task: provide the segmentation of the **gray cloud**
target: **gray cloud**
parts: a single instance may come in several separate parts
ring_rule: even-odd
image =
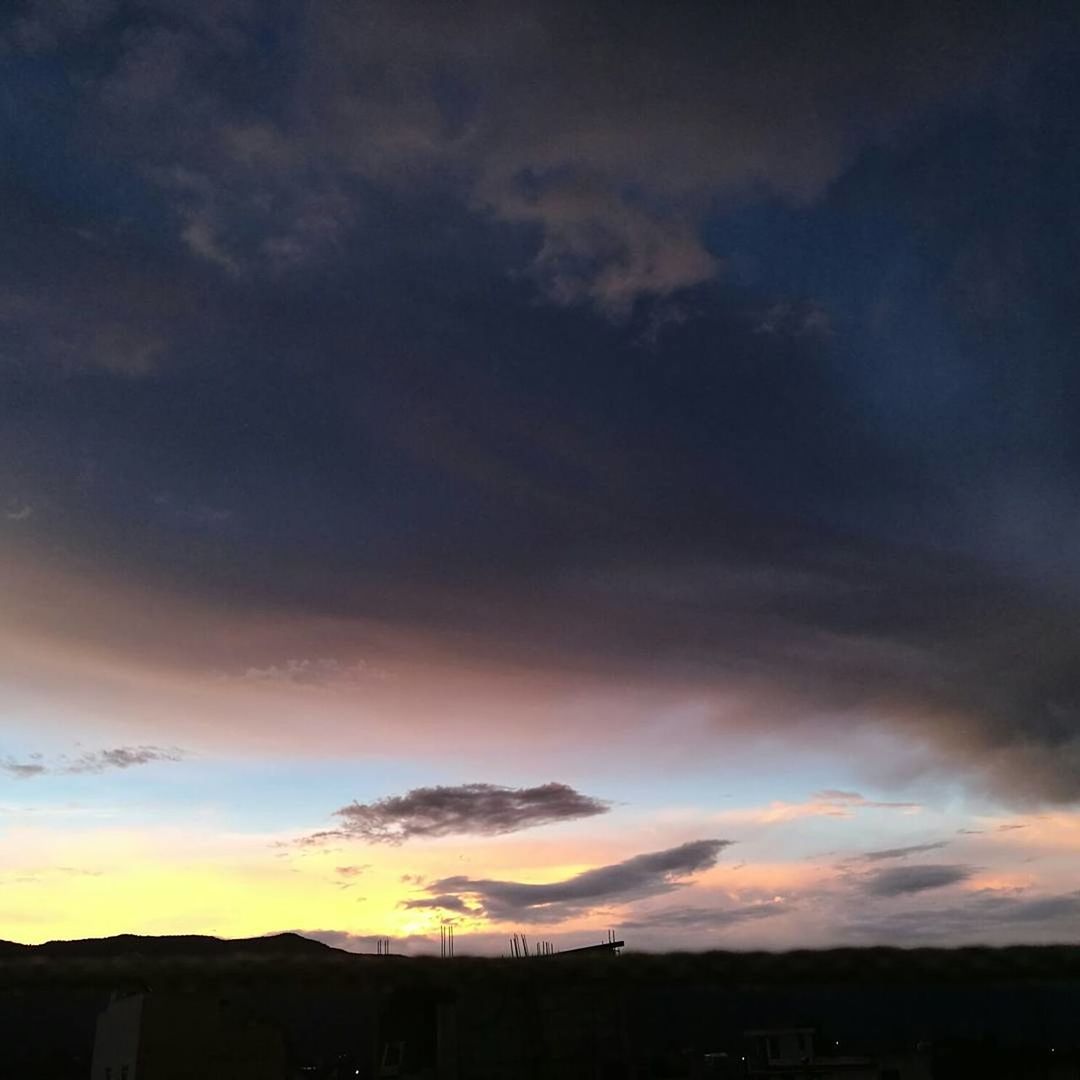
[[[84,302],[77,308],[57,300],[9,292],[0,296],[0,333],[5,343],[6,358],[18,358],[30,363],[46,361],[62,369],[74,370],[93,368],[132,378],[147,376],[159,368],[168,354],[165,319],[161,304],[154,304],[145,286],[122,281],[112,293],[102,294],[102,286],[83,276],[62,284],[76,287]],[[64,275],[73,278],[70,269]]]
[[[484,783],[418,788],[399,796],[390,796],[365,805],[354,801],[334,813],[343,823],[341,828],[314,834],[316,840],[346,837],[378,843],[400,843],[410,839],[441,837],[453,835],[499,835],[560,821],[573,820],[605,813],[609,803],[582,794],[565,784],[553,782],[530,788],[511,788]]]
[[[784,915],[793,909],[790,905],[774,901],[763,901],[756,903],[725,907],[677,907],[652,912],[620,921],[620,928],[638,930],[667,930],[700,932],[719,931],[741,924]]]
[[[594,868],[562,881],[539,884],[455,876],[433,882],[426,887],[432,895],[471,898],[491,920],[555,922],[609,903],[618,903],[671,892],[683,886],[692,875],[715,866],[721,852],[733,842],[728,840],[706,839],[688,842],[670,849],[638,855],[616,864]]]
[[[866,852],[855,858],[859,861],[874,862],[902,858],[915,854],[919,854],[943,848],[947,845],[947,841],[940,841],[928,843]]]
[[[158,762],[175,762],[183,759],[183,752],[175,748],[165,748],[153,746],[131,746],[84,753],[60,770],[71,773],[99,773],[111,769],[126,769]]]
[[[41,775],[49,771],[44,764],[32,761],[28,762],[19,762],[12,759],[6,759],[0,763],[0,769],[10,775],[20,779],[25,779]]]
[[[119,5],[119,0],[33,0],[22,5],[12,5],[18,12],[0,33],[0,52],[4,43],[30,53],[44,52],[55,48],[67,38],[96,29],[115,13]]]
[[[973,867],[955,864],[951,865],[918,864],[893,867],[869,875],[864,882],[864,889],[873,896],[893,897],[946,887],[969,879],[975,871]]]
[[[30,760],[22,762],[10,758],[0,761],[0,770],[17,778],[26,779],[47,774],[94,774],[116,769],[123,770],[158,762],[173,762],[181,760],[185,755],[180,749],[144,745],[112,748],[98,751],[87,751],[75,757],[63,755],[48,763],[38,755],[32,756]]]
[[[1063,942],[1075,940],[1080,928],[1080,892],[1029,897],[1021,893],[987,890],[973,895],[962,903],[943,907],[921,907],[910,910],[871,914],[855,919],[849,926],[850,931],[863,940],[914,943],[946,941],[951,944],[971,942]]]

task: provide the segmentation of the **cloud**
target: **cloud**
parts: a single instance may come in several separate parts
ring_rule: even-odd
[[[349,865],[336,867],[335,872],[338,876],[346,878],[352,878],[361,875],[371,867],[367,864],[362,865]]]
[[[783,915],[791,911],[792,907],[779,898],[748,904],[723,907],[679,907],[664,909],[619,921],[620,928],[645,931],[658,930],[689,931],[698,932],[721,931],[740,924]]]
[[[179,749],[144,745],[119,747],[82,753],[75,757],[62,755],[50,763],[35,755],[29,761],[21,762],[10,758],[0,762],[0,770],[17,778],[26,779],[48,774],[58,775],[97,774],[116,769],[123,770],[159,762],[176,762],[185,757],[184,752]]]
[[[308,839],[352,838],[377,843],[398,843],[417,838],[433,838],[454,835],[499,835],[547,824],[593,816],[607,812],[609,803],[584,795],[564,784],[553,782],[530,788],[511,788],[484,783],[416,788],[400,796],[390,796],[368,804],[354,802],[334,812],[343,823],[340,829],[323,831]]]
[[[863,887],[871,895],[882,897],[894,897],[946,887],[968,880],[975,873],[975,868],[963,865],[929,864],[918,864],[893,867],[871,874],[864,880]]]
[[[393,678],[393,674],[387,669],[363,660],[343,662],[333,658],[290,658],[281,663],[262,667],[249,667],[243,672],[242,679],[257,683],[281,683],[314,687],[345,687],[371,680],[385,680]]]
[[[477,909],[467,903],[462,897],[448,894],[428,898],[424,897],[402,901],[399,906],[405,909],[427,909],[451,911],[463,914],[477,914]]]
[[[32,54],[54,49],[67,38],[98,28],[110,18],[118,8],[119,0],[30,0],[30,2],[16,6],[22,8],[0,32],[0,49],[4,43]]]
[[[18,762],[11,759],[0,762],[0,769],[10,775],[20,779],[25,779],[41,775],[50,770],[43,764],[38,762]]]
[[[432,895],[470,899],[492,921],[523,921],[556,922],[598,907],[671,892],[685,885],[690,877],[715,865],[721,852],[734,841],[707,839],[688,842],[673,848],[634,856],[622,862],[585,871],[566,880],[540,884],[453,876],[430,883],[426,889]]]
[[[136,4],[141,20],[116,42],[100,42],[100,73],[85,82],[89,113],[110,143],[136,142],[173,204],[179,230],[190,251],[232,275],[259,266],[278,271],[339,253],[354,222],[365,218],[355,193],[365,185],[409,191],[442,183],[475,211],[538,233],[530,271],[556,301],[588,300],[621,314],[640,296],[663,296],[711,278],[717,266],[700,233],[717,199],[744,200],[763,193],[798,202],[815,199],[865,145],[885,140],[928,112],[976,93],[1000,56],[1022,63],[1038,19],[1013,8],[988,15],[967,5],[920,5],[866,19],[857,4],[840,4],[825,18],[775,2],[752,6],[698,5],[673,18],[664,7],[602,5],[585,15],[570,0],[475,2],[445,13],[410,0],[388,6],[363,0],[349,5],[311,5],[276,30],[289,56],[273,115],[253,116],[247,97],[202,73],[226,63],[240,72],[267,26],[241,5],[212,18],[186,4],[166,13],[149,3]],[[40,12],[14,35],[38,49],[61,46],[72,33],[93,34],[104,17],[48,21]],[[251,82],[266,76],[252,64]]]
[[[300,930],[294,929],[282,932],[298,934],[344,951],[358,953],[376,953],[380,943],[385,940],[385,935],[367,935],[338,930],[322,929]],[[423,935],[405,935],[391,938],[390,951],[395,954],[405,955],[424,954],[433,949],[435,941]]]
[[[223,606],[325,619],[312,641],[254,653],[220,614],[156,629],[110,614],[120,606],[26,603],[38,624],[54,618],[56,687],[123,682],[146,658],[190,672],[213,649],[261,683],[327,676],[274,658],[343,655],[380,618],[404,641],[439,637],[474,672],[530,671],[556,681],[569,716],[582,691],[631,697],[644,687],[713,714],[716,737],[764,728],[815,741],[825,731],[846,753],[854,735],[885,724],[907,755],[880,755],[872,768],[948,773],[1015,803],[1080,799],[1080,647],[1072,564],[1028,587],[977,558],[928,552],[935,539],[956,552],[970,523],[949,515],[912,539],[895,528],[941,506],[942,462],[977,461],[978,453],[936,455],[925,479],[906,454],[877,453],[880,424],[821,423],[821,416],[852,418],[851,398],[820,397],[820,369],[754,362],[797,340],[809,351],[820,311],[756,296],[742,338],[717,315],[647,379],[614,338],[575,339],[576,316],[495,305],[474,319],[446,315],[394,346],[401,310],[346,303],[348,320],[330,300],[364,290],[352,276],[290,294],[284,277],[379,252],[379,209],[435,207],[445,234],[506,240],[487,283],[513,263],[561,305],[581,300],[614,312],[709,277],[722,250],[709,221],[754,200],[812,203],[862,150],[976,95],[997,57],[1023,68],[1029,4],[987,18],[970,4],[864,19],[848,4],[826,19],[796,12],[778,36],[771,6],[699,5],[686,18],[556,3],[469,5],[452,17],[409,4],[304,5],[294,32],[278,34],[239,4],[222,13],[133,2],[125,31],[95,38],[101,19],[63,19],[62,33],[36,34],[33,49],[67,48],[81,75],[68,85],[73,115],[59,120],[142,189],[117,212],[136,220],[86,240],[47,212],[34,233],[12,212],[0,317],[24,368],[125,371],[106,423],[95,394],[51,399],[44,379],[3,439],[5,469],[41,470],[39,489],[65,495],[65,549],[80,549],[87,578],[109,558],[168,592],[215,591]],[[201,486],[219,482],[264,513],[243,544],[174,545],[123,510],[135,493],[160,491],[169,468]],[[410,686],[384,710],[387,737],[410,738],[436,695]],[[364,397],[364,451],[339,430],[308,422]],[[150,378],[181,356],[203,357],[217,388]],[[295,378],[276,363],[316,341],[329,377]],[[101,690],[102,706],[182,714],[185,704]],[[1034,494],[1045,506],[1021,528],[1075,550],[1066,533],[1037,527],[1070,505]],[[268,39],[284,50],[272,88],[254,79]],[[91,678],[66,661],[73,648],[111,654]],[[504,386],[508,373],[542,370],[554,392]],[[466,355],[500,356],[492,382],[471,381]],[[368,725],[333,719],[320,737],[335,748]],[[286,727],[269,708],[219,728]],[[378,438],[403,413],[402,456]],[[447,568],[430,590],[402,567]],[[158,243],[170,210],[179,240],[175,252]],[[139,254],[140,212],[159,258]],[[919,416],[902,437],[921,441],[934,425]],[[366,379],[351,359],[359,339],[373,368]],[[784,225],[813,242],[812,214]],[[421,301],[449,285],[415,277]],[[412,411],[381,392],[398,378]],[[857,369],[881,387],[871,348]],[[356,511],[357,466],[373,502]],[[418,463],[427,480],[395,499]],[[438,424],[414,423],[428,394]],[[428,368],[404,358],[427,349],[440,358]],[[601,719],[577,727],[601,742]],[[177,339],[207,327],[199,348]],[[673,424],[648,424],[660,405]],[[784,438],[768,435],[781,414]]]
[[[867,852],[855,857],[855,861],[874,862],[902,858],[915,854],[919,854],[940,849],[947,846],[947,841],[934,842],[887,849],[883,849]]]
[[[906,813],[913,813],[921,810],[921,805],[914,802],[869,800],[859,793],[839,790],[823,790],[814,794],[809,801],[799,803],[775,802],[754,816],[763,822],[772,823],[816,817],[852,818],[859,809],[873,809],[896,810]]]
[[[1080,892],[1030,896],[1012,891],[984,890],[966,897],[963,903],[943,907],[923,906],[910,910],[860,915],[850,923],[849,930],[862,940],[896,943],[947,942],[951,944],[1001,942],[1072,942],[1080,929]]]
[[[78,307],[57,299],[24,296],[16,292],[4,292],[0,281],[0,327],[8,341],[7,358],[18,358],[28,363],[45,361],[68,371],[95,369],[130,378],[146,377],[160,368],[169,350],[163,311],[153,310],[144,285],[123,292],[123,281],[113,293],[103,293],[103,286],[66,267],[57,288],[58,294],[77,291],[82,297]]]

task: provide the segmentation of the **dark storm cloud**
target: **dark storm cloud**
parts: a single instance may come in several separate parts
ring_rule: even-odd
[[[529,788],[512,788],[483,783],[417,788],[399,796],[391,796],[366,804],[354,802],[334,812],[343,823],[341,828],[316,834],[313,839],[353,838],[375,843],[401,843],[410,839],[443,837],[454,835],[499,835],[562,821],[575,820],[608,812],[609,803],[582,794],[565,784],[553,782]]]
[[[975,873],[975,868],[962,865],[928,865],[899,866],[879,871],[868,876],[864,883],[865,890],[872,895],[883,897],[896,897],[954,885],[969,879]]]
[[[712,839],[691,841],[670,849],[634,856],[622,862],[589,870],[562,881],[538,884],[454,876],[430,883],[427,891],[444,899],[449,896],[473,901],[491,920],[556,922],[601,906],[667,893],[682,887],[694,874],[715,866],[720,854],[733,841]]]
[[[159,762],[178,762],[185,756],[180,749],[154,746],[128,746],[85,752],[74,757],[63,755],[49,762],[37,754],[25,763],[9,759],[0,762],[0,770],[18,778],[29,778],[49,774],[95,774],[113,770],[123,770]]]
[[[717,265],[698,229],[718,194],[740,198],[763,189],[800,203],[818,196],[865,144],[886,138],[932,106],[966,100],[1005,54],[1020,65],[1037,18],[1017,8],[918,4],[868,17],[860,4],[844,3],[813,11],[782,4],[684,7],[678,15],[649,4],[580,6],[566,2],[471,3],[448,12],[417,3],[313,5],[265,24],[256,6],[216,4],[213,15],[185,3],[170,9],[142,0],[138,21],[108,42],[94,36],[109,8],[83,19],[57,19],[38,6],[8,26],[12,46],[99,49],[100,59],[85,82],[86,113],[116,150],[140,155],[142,169],[166,195],[187,249],[230,276],[258,267],[277,272],[339,254],[364,211],[357,184],[413,189],[443,177],[476,210],[537,231],[532,274],[556,301],[587,299],[620,314],[642,295],[662,296],[713,277]],[[275,37],[278,63],[258,65],[258,42]],[[249,106],[261,90],[274,106],[261,112]],[[227,67],[236,78],[207,78]]]
[[[303,5],[279,25],[257,4],[22,4],[1,22],[4,46],[30,58],[4,86],[3,122],[13,125],[0,202],[0,358],[13,390],[0,396],[0,539],[118,595],[134,581],[146,589],[133,602],[76,606],[58,585],[49,604],[27,585],[14,625],[31,620],[70,681],[72,642],[149,666],[219,674],[225,651],[252,685],[354,682],[327,657],[363,655],[375,621],[404,643],[439,641],[470,667],[557,675],[566,687],[648,689],[657,703],[715,703],[716,729],[802,733],[857,756],[858,735],[883,725],[912,756],[876,755],[878,771],[947,771],[1019,804],[1080,799],[1080,625],[1075,564],[1074,261],[1075,137],[1053,81],[1027,92],[1028,70],[1058,80],[1054,63],[1027,68],[1033,29],[1068,45],[1067,22],[1046,5],[913,5],[865,14],[865,5],[693,5],[674,17],[664,5],[481,4],[446,11],[413,4]],[[567,304],[584,299],[612,314],[710,279],[732,246],[731,274],[758,284],[700,290],[643,345]],[[253,611],[333,626],[343,639],[260,651],[227,620]],[[169,610],[150,626],[158,589],[222,604],[217,635]],[[541,305],[510,271],[525,267],[556,305]],[[1040,213],[1013,214],[1016,190]],[[226,512],[235,528],[207,528],[207,519]]]

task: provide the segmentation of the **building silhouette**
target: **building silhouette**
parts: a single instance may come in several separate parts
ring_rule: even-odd
[[[286,1080],[286,1049],[280,1033],[270,1025],[243,1016],[218,997],[140,992],[114,995],[97,1020],[91,1074],[92,1080]]]

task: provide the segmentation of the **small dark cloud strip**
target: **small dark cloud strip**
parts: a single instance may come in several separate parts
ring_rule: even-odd
[[[893,897],[922,892],[954,885],[969,879],[975,871],[974,867],[957,864],[916,864],[893,867],[869,875],[864,884],[865,891],[874,896]]]
[[[904,858],[910,855],[920,854],[940,849],[946,847],[947,841],[934,842],[887,849],[876,850],[867,852],[857,857],[856,861],[869,862],[876,862]]]

